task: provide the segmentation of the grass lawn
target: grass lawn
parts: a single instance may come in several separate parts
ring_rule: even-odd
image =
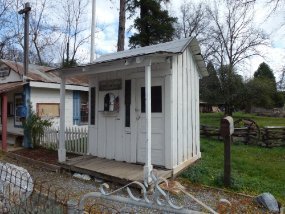
[[[237,112],[233,114],[234,121],[235,120],[242,118],[248,118],[253,120],[260,126],[258,127],[271,126],[285,126],[285,118],[265,117],[258,116],[251,114],[246,114],[239,112]],[[202,113],[200,116],[200,123],[203,125],[207,125],[217,127],[219,127],[221,118],[223,117],[224,113]]]
[[[235,144],[232,147],[232,171],[233,183],[232,190],[240,192],[255,195],[265,192],[271,192],[283,205],[285,202],[285,148],[273,148],[271,149],[254,146]],[[202,158],[196,163],[185,171],[181,176],[193,182],[201,183],[207,185],[221,187],[222,185],[223,161],[223,145],[222,141],[210,139],[201,138],[201,146]]]

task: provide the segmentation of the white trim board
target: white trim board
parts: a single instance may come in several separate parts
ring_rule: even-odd
[[[45,88],[56,89],[60,89],[60,84],[58,83],[51,83],[41,82],[37,82],[31,81],[30,84],[31,87],[40,88]],[[66,90],[73,90],[88,91],[89,89],[89,87],[87,86],[71,85],[66,85]]]

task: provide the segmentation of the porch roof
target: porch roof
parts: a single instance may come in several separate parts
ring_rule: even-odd
[[[67,68],[61,68],[53,70],[57,71],[66,76],[71,76],[82,75],[92,73],[96,73],[107,72],[112,71],[111,66],[114,66],[113,70],[119,70],[137,67],[143,66],[143,63],[134,63],[130,66],[127,60],[132,58],[145,57],[164,57],[171,56],[183,53],[188,46],[191,50],[196,61],[201,75],[206,77],[208,74],[205,62],[201,54],[201,50],[198,42],[196,38],[190,37],[182,39],[164,43],[139,48],[103,55],[97,59],[92,63],[80,66],[73,67]]]
[[[12,90],[16,89],[27,83],[25,83],[21,81],[22,82],[18,82],[6,83],[0,84],[0,93],[3,93],[8,92]]]

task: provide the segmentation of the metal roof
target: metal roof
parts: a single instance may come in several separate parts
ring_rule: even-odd
[[[99,63],[129,58],[131,57],[147,55],[158,53],[168,53],[175,54],[182,53],[185,49],[190,43],[193,39],[192,36],[191,38],[187,38],[164,43],[160,43],[160,44],[143,47],[118,52],[104,55],[94,61],[94,63]]]
[[[192,37],[187,37],[189,38],[185,38],[155,45],[148,46],[119,52],[103,55],[99,58],[94,61],[94,64],[114,61],[117,60],[127,59],[128,58],[142,56],[154,54],[168,54],[172,55],[177,54],[182,54],[189,45],[191,50],[192,51],[202,76],[207,76],[208,74],[205,62],[201,54],[201,50],[198,42],[196,38]]]
[[[24,85],[25,84],[27,83],[21,82],[13,82],[11,83],[6,83],[0,84],[0,93],[2,93],[10,91],[18,88]]]
[[[41,66],[32,64],[29,64],[29,68],[27,76],[27,79],[31,81],[36,81],[50,83],[60,83],[61,79],[56,73],[48,72],[46,72],[55,68],[45,66]],[[22,63],[6,60],[2,59],[1,58],[0,63],[3,63],[17,73],[21,75],[23,75],[24,71],[24,68]],[[66,81],[67,84],[80,85],[87,85],[87,81],[81,78],[77,77],[71,77],[73,78],[68,78]]]
[[[65,75],[73,76],[83,74],[81,75],[86,75],[86,67],[88,71],[89,70],[96,71],[99,67],[101,65],[105,66],[105,64],[111,63],[116,61],[123,60],[136,57],[145,56],[154,56],[163,55],[170,56],[174,55],[181,54],[185,51],[185,49],[189,47],[191,51],[199,69],[199,73],[203,76],[207,76],[208,74],[207,70],[206,65],[202,56],[199,44],[196,38],[191,37],[169,42],[139,48],[128,50],[113,53],[109,54],[103,55],[90,64],[83,65],[66,68],[59,68],[52,71],[65,73]],[[82,72],[84,70],[85,74]]]

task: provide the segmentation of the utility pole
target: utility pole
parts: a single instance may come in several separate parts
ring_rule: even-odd
[[[90,56],[90,63],[92,63],[94,59],[95,43],[95,32],[96,24],[95,26],[96,22],[95,24],[96,19],[95,21],[96,15],[96,0],[93,0],[92,3],[92,15],[91,32],[91,39]]]
[[[28,57],[29,51],[29,16],[31,9],[30,4],[28,1],[26,4],[25,2],[25,7],[21,10],[18,13],[21,15],[25,14],[24,19],[24,60],[23,64],[24,66],[24,70],[23,81],[26,83],[29,66],[29,55]],[[24,100],[26,111],[26,118],[23,119],[26,119],[30,114],[30,88],[29,84],[25,84],[24,87]],[[24,132],[24,146],[25,148],[29,148],[31,145],[31,134],[25,127]]]
[[[17,13],[21,14],[25,14],[24,19],[24,64],[24,82],[28,72],[29,58],[28,59],[29,50],[29,14],[31,10],[30,4],[29,2],[25,3],[25,7]]]

